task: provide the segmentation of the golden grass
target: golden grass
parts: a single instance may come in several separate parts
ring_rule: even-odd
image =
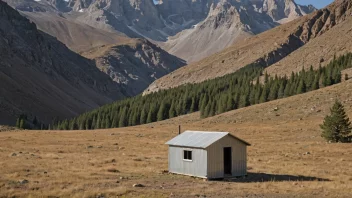
[[[352,144],[328,144],[320,136],[319,125],[337,96],[342,101],[350,117],[352,117],[352,80],[338,85],[302,95],[237,110],[202,120],[197,113],[157,123],[135,127],[90,131],[28,131],[0,133],[0,196],[39,197],[55,196],[62,197],[94,197],[101,195],[108,197],[192,197],[205,195],[210,197],[349,197],[352,193]],[[228,131],[246,140],[252,144],[248,149],[248,162],[249,174],[248,178],[229,181],[204,181],[200,179],[177,175],[162,174],[162,171],[167,169],[167,147],[164,143],[177,134],[178,124],[182,124],[182,129]],[[135,183],[145,184],[145,188],[132,188]],[[28,179],[29,184],[19,184],[18,180]],[[18,156],[11,156],[14,152]],[[278,111],[273,110],[278,107]]]

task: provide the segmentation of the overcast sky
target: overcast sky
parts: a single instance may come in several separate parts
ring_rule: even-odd
[[[302,5],[306,5],[311,4],[315,6],[315,7],[319,9],[324,7],[333,2],[333,0],[296,0],[295,2]]]

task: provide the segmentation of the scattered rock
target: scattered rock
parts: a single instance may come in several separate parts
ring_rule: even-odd
[[[118,145],[118,143],[114,143],[113,145]]]
[[[146,187],[142,184],[133,184],[133,187]]]
[[[103,146],[99,146],[96,148],[103,148]]]
[[[112,159],[111,162],[114,163],[117,161],[114,159]]]
[[[116,181],[116,183],[120,183],[120,181]]]
[[[124,150],[126,148],[124,147],[119,147],[119,150]]]
[[[17,154],[16,153],[12,153],[11,156],[17,156]]]
[[[161,174],[168,174],[170,172],[167,170],[163,170],[162,169]]]
[[[18,182],[22,185],[29,183],[29,181],[25,179],[23,180],[19,180]]]
[[[94,147],[90,145],[86,147],[88,148],[86,149],[90,149]]]
[[[104,198],[106,197],[102,194],[99,194],[95,197],[98,198]]]
[[[275,106],[274,111],[278,111],[279,109],[280,108],[276,107]]]
[[[306,153],[303,154],[305,155],[310,155],[311,153],[310,152],[306,152]]]
[[[110,168],[106,170],[109,172],[117,173],[120,172],[120,171],[114,168]]]

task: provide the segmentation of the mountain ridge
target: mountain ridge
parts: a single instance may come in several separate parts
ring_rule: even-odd
[[[297,4],[292,0],[247,0],[243,1],[229,0],[165,0],[155,3],[151,0],[140,1],[138,0],[120,0],[116,1],[108,0],[97,0],[93,1],[89,0],[69,0],[65,1],[61,0],[54,0],[43,2],[37,2],[22,0],[16,0],[14,1],[7,1],[15,8],[27,12],[48,12],[61,13],[65,16],[76,22],[86,24],[105,31],[121,33],[129,37],[138,38],[145,38],[161,46],[167,51],[189,62],[193,62],[215,53],[231,45],[244,38],[252,36],[304,15],[315,10],[312,6],[302,6]]]
[[[54,117],[63,118],[71,117],[113,101],[114,100],[124,98],[125,94],[121,89],[121,87],[112,81],[104,74],[96,68],[93,62],[69,50],[65,45],[61,43],[55,38],[43,32],[37,30],[36,25],[25,18],[1,0],[0,2],[0,49],[1,53],[0,70],[1,81],[0,120],[1,124],[14,124],[17,117],[21,114],[28,114],[29,118],[37,117],[37,119],[45,123],[50,123]]]
[[[163,89],[175,87],[188,83],[195,83],[232,73],[240,68],[252,63],[259,64],[266,66],[270,66],[289,56],[290,54],[316,38],[321,36],[332,29],[337,25],[350,18],[351,4],[351,0],[340,0],[323,9],[306,16],[297,19],[289,23],[287,23],[260,34],[247,39],[218,53],[208,57],[198,62],[192,63],[154,82],[143,94],[146,94]],[[297,59],[302,57],[295,57]]]

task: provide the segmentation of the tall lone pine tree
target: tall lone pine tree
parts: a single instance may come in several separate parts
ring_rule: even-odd
[[[351,132],[352,128],[351,127],[351,123],[344,109],[344,106],[337,100],[336,99],[334,106],[330,109],[331,113],[331,114],[325,117],[324,122],[324,123],[320,126],[323,131],[322,132],[322,137],[326,139],[327,141],[336,142],[341,142],[345,143],[347,142],[351,142]]]

